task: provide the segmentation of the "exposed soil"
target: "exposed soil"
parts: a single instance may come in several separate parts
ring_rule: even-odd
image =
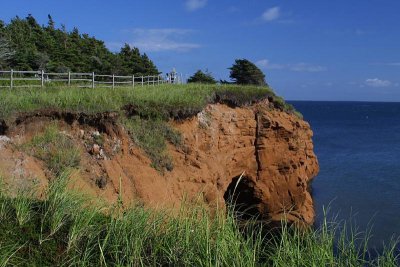
[[[57,122],[62,132],[72,138],[81,151],[80,168],[73,174],[71,187],[100,198],[108,202],[115,202],[120,194],[125,205],[139,202],[148,207],[163,208],[180,207],[182,200],[203,202],[213,207],[225,207],[228,198],[236,199],[243,207],[238,209],[268,220],[279,221],[286,212],[290,221],[311,224],[314,218],[314,210],[311,196],[308,189],[309,184],[318,171],[318,163],[313,151],[312,132],[308,124],[294,115],[286,113],[272,107],[267,100],[247,107],[236,108],[221,104],[211,104],[195,116],[181,120],[172,120],[169,124],[182,133],[184,145],[179,148],[168,144],[168,152],[173,159],[174,169],[169,172],[161,173],[151,167],[151,161],[141,149],[133,143],[126,130],[118,122],[118,113],[106,113],[94,115],[47,110],[21,115],[8,125],[4,121],[0,121],[0,135],[6,135],[10,140],[0,140],[0,169],[8,185],[16,190],[37,184],[39,195],[53,177],[42,162],[19,149],[20,145],[25,143],[51,123]],[[134,112],[134,107],[127,107],[128,112]],[[244,173],[243,178],[238,182],[238,178]]]

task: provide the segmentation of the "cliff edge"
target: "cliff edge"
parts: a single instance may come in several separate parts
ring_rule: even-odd
[[[15,190],[22,188],[34,186],[38,189],[38,195],[42,194],[48,183],[54,176],[41,158],[34,156],[24,146],[51,124],[57,124],[60,133],[64,135],[77,146],[80,156],[79,165],[73,173],[71,187],[98,197],[109,202],[116,202],[121,196],[124,204],[139,203],[149,207],[164,208],[178,208],[183,201],[199,201],[214,207],[225,207],[227,203],[236,202],[236,208],[243,217],[255,215],[264,220],[279,221],[285,216],[290,222],[302,222],[312,225],[314,217],[313,203],[309,190],[310,181],[319,171],[317,159],[313,151],[312,134],[309,124],[296,116],[280,110],[267,100],[263,101],[246,107],[233,107],[223,104],[210,104],[195,116],[181,121],[172,121],[168,123],[181,134],[182,144],[178,146],[168,144],[167,151],[171,158],[174,168],[169,171],[161,172],[152,167],[152,163],[144,151],[135,144],[126,128],[119,122],[116,114],[107,114],[86,117],[82,114],[74,114],[52,110],[33,112],[16,119],[13,124],[2,127],[3,135],[0,139],[0,170],[6,185]]]

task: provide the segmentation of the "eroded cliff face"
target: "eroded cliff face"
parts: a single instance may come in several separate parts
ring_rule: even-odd
[[[210,203],[224,203],[229,200],[233,200],[240,211],[253,215],[260,215],[265,219],[280,221],[284,216],[290,221],[299,221],[311,224],[314,218],[313,202],[308,187],[313,177],[317,174],[319,169],[317,159],[313,151],[312,134],[309,124],[295,116],[268,107],[268,103],[264,102],[249,108],[230,108],[224,105],[210,105],[194,119],[177,125],[178,129],[184,134],[185,142],[189,148],[188,153],[183,155],[175,154],[175,163],[184,174],[188,174],[204,184],[206,201]]]
[[[125,205],[139,202],[146,206],[156,208],[178,208],[183,200],[207,203],[211,207],[225,208],[226,203],[232,200],[236,203],[237,209],[245,216],[257,215],[266,220],[279,221],[285,216],[290,222],[304,222],[311,225],[314,218],[313,202],[308,188],[309,184],[318,171],[318,163],[313,151],[312,132],[308,124],[297,117],[273,108],[267,100],[252,106],[241,108],[232,108],[222,104],[211,104],[195,117],[181,122],[171,122],[174,128],[180,131],[184,140],[183,145],[179,149],[169,144],[168,151],[173,160],[174,169],[163,174],[151,167],[151,162],[143,151],[132,142],[124,128],[111,118],[105,119],[100,127],[86,121],[61,115],[53,116],[45,116],[39,113],[11,126],[4,133],[8,136],[0,140],[0,169],[9,187],[25,187],[35,184],[40,195],[51,177],[41,161],[21,151],[20,146],[52,121],[56,120],[64,133],[72,138],[80,146],[81,158],[80,167],[72,176],[71,187],[112,202],[116,201],[121,194]],[[93,152],[93,148],[86,145],[94,132],[99,130],[105,141],[101,144],[102,155]]]

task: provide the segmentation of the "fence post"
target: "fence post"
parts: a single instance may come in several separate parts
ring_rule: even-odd
[[[132,75],[132,85],[133,89],[135,85],[135,77],[136,76]]]
[[[115,76],[113,73],[112,78],[112,89],[116,88],[115,87]]]
[[[43,90],[44,84],[44,70],[41,70],[41,87]]]
[[[96,73],[92,72],[92,89],[96,88],[95,87],[95,74]]]
[[[71,73],[69,70],[68,75],[68,87],[72,86],[71,85]]]
[[[161,84],[160,83],[160,76],[158,74],[157,79],[157,85]]]
[[[141,77],[142,83],[141,81],[142,84],[142,88],[144,85],[144,76]]]
[[[14,88],[13,87],[13,69],[11,69],[10,72],[10,89]]]

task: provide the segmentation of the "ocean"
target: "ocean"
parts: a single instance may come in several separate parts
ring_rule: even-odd
[[[312,193],[317,214],[316,225],[320,224],[323,217],[323,207],[330,209],[328,218],[336,216],[338,221],[345,220],[354,222],[358,227],[360,231],[371,229],[370,248],[382,249],[382,243],[388,243],[392,237],[400,237],[400,103],[346,102],[289,101],[299,111],[303,114],[305,120],[309,122],[314,133],[313,139],[315,152],[318,158],[320,166],[320,172],[312,184]]]

